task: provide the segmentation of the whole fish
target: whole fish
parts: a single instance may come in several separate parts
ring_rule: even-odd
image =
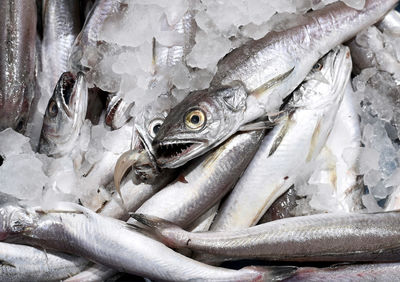
[[[293,277],[283,280],[283,281],[287,282],[308,281],[306,282],[341,281],[351,282],[384,281],[395,281],[398,279],[400,272],[400,263],[376,263],[374,264],[365,264],[345,265],[341,265],[325,268],[320,268],[306,267],[298,269]]]
[[[306,14],[303,22],[296,26],[287,30],[279,32],[271,32],[261,39],[249,42],[226,55],[218,64],[218,69],[209,89],[190,93],[185,99],[172,109],[158,133],[153,142],[156,152],[157,163],[162,167],[177,167],[215,147],[239,130],[241,126],[266,114],[276,113],[277,109],[282,103],[282,99],[292,92],[304,79],[318,59],[339,44],[355,36],[358,32],[381,19],[398,2],[394,0],[367,0],[364,9],[358,10],[349,7],[342,2],[337,2],[315,11]]]
[[[0,24],[1,29],[0,36],[0,43],[1,47],[0,58],[0,131],[10,127],[21,133],[25,132],[26,126],[31,113],[31,104],[35,95],[35,60],[36,38],[36,23],[37,19],[36,4],[34,0],[22,1],[24,0],[12,0],[10,1],[2,1],[0,5],[0,11],[1,15]]]
[[[89,262],[85,258],[76,257],[63,253],[58,253],[51,251],[45,251],[29,246],[0,242],[1,251],[0,258],[1,262],[0,271],[0,281],[55,281],[67,278],[75,274],[84,269]]]
[[[202,158],[192,164],[179,175],[179,180],[171,184],[160,191],[144,203],[136,212],[140,213],[144,213],[160,217],[173,222],[183,227],[186,227],[215,204],[227,193],[233,188],[238,179],[254,156],[265,134],[264,130],[246,132],[237,134],[229,139],[222,145]]]
[[[208,253],[220,257],[228,259],[258,259],[288,261],[334,261],[338,262],[359,261],[397,261],[400,251],[400,211],[393,212],[366,214],[351,213],[339,214],[324,214],[287,218],[278,220],[236,231],[203,232],[197,233],[188,232],[173,224],[156,217],[148,216],[141,214],[133,214],[132,217],[147,227],[148,231],[157,236],[166,244],[175,248],[184,247],[195,251]]]
[[[54,90],[53,95],[48,104],[44,118],[39,147],[39,152],[50,156],[59,157],[63,156],[71,152],[76,145],[77,140],[86,115],[88,95],[86,83],[83,73],[78,73],[76,76],[69,72],[65,72],[61,76]]]
[[[340,45],[334,49],[318,62],[298,90],[293,93],[293,97],[287,106],[288,110],[292,112],[285,118],[270,132],[265,137],[258,152],[243,175],[238,182],[232,192],[222,205],[218,214],[213,223],[211,230],[235,230],[255,225],[276,199],[292,186],[308,165],[318,156],[326,141],[333,126],[338,109],[342,100],[345,88],[349,80],[352,65],[348,47]]]
[[[54,207],[49,211],[37,209],[26,209],[17,205],[4,205],[1,209],[1,221],[0,234],[3,239],[9,236],[19,237],[41,245],[42,247],[54,249],[82,256],[90,260],[120,271],[160,280],[183,281],[193,280],[200,281],[258,281],[268,279],[282,279],[290,276],[296,268],[291,267],[271,268],[250,267],[237,270],[233,270],[209,266],[190,259],[173,251],[161,243],[144,235],[131,226],[121,221],[99,215],[81,206],[69,203],[54,203]]]

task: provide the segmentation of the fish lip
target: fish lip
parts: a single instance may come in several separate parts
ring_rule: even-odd
[[[186,163],[188,159],[199,152],[207,144],[207,140],[197,139],[168,139],[170,140],[165,140],[157,143],[154,150],[156,157],[156,161],[159,167],[164,168],[175,168],[180,166]],[[173,151],[170,155],[166,156],[160,153],[160,149],[169,150],[168,146],[172,146],[172,149],[176,150],[180,150],[180,152]],[[184,147],[179,148],[179,145],[187,145]]]

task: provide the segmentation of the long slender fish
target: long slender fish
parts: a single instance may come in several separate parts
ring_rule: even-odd
[[[336,114],[341,103],[344,91],[350,76],[351,68],[351,61],[349,49],[343,46],[338,46],[319,61],[299,89],[293,93],[293,97],[287,106],[294,110],[270,132],[266,136],[258,152],[228,198],[224,202],[210,230],[235,230],[255,225],[274,201],[295,183],[296,179],[308,164],[318,156],[327,139],[335,121]]]
[[[51,251],[46,251],[29,246],[1,242],[0,245],[1,250],[0,257],[1,262],[0,271],[0,281],[55,281],[67,278],[81,271],[89,263],[85,258],[76,257],[63,253],[59,253]]]
[[[39,152],[56,157],[61,157],[71,152],[80,133],[81,128],[84,122],[86,114],[88,97],[88,92],[84,75],[80,72],[76,76],[69,72],[65,72],[61,76],[54,90],[53,95],[48,104],[44,118],[39,147]]]
[[[232,137],[221,146],[194,163],[182,172],[180,177],[184,180],[175,182],[166,187],[145,202],[136,212],[141,213],[145,213],[163,218],[179,225],[185,227],[209,209],[215,204],[227,193],[231,190],[255,154],[264,136],[264,130],[240,133]]]
[[[376,263],[374,264],[367,264],[345,265],[326,268],[318,268],[306,267],[298,269],[294,276],[282,281],[289,282],[297,282],[304,281],[311,282],[338,281],[349,282],[390,281],[394,281],[398,280],[400,273],[400,263]]]
[[[305,15],[305,20],[297,26],[281,32],[271,32],[263,38],[248,43],[236,49],[222,59],[218,64],[218,69],[209,89],[190,93],[183,101],[173,108],[153,141],[155,147],[157,162],[162,167],[177,167],[213,148],[228,138],[245,124],[254,120],[268,113],[276,111],[282,103],[282,99],[292,92],[304,79],[318,59],[339,44],[355,36],[358,32],[381,19],[398,2],[395,0],[367,0],[364,9],[358,10],[348,7],[342,2],[337,2]]]
[[[24,0],[13,0],[9,1],[2,1],[0,5],[0,25],[1,29],[0,36],[0,44],[1,48],[0,57],[0,131],[10,127],[24,134],[30,114],[31,104],[34,97],[35,54],[36,44],[36,23],[37,19],[36,4],[34,0],[22,1]]]
[[[349,213],[339,214],[320,214],[282,219],[240,230],[232,231],[206,232],[196,233],[188,232],[171,223],[158,218],[141,214],[132,214],[134,218],[143,224],[165,243],[172,247],[184,247],[196,251],[204,252],[228,259],[259,259],[289,261],[340,261],[344,262],[353,261],[397,261],[400,253],[400,211],[392,212],[368,214]]]
[[[175,252],[159,242],[138,232],[132,227],[121,221],[99,215],[81,206],[69,203],[55,203],[53,208],[49,211],[37,209],[27,209],[17,205],[4,205],[1,209],[1,219],[0,234],[3,239],[12,235],[29,240],[44,247],[72,253],[120,271],[160,280],[181,281],[195,280],[200,281],[257,281],[269,279],[282,279],[290,276],[295,268],[290,267],[276,268],[263,268],[251,267],[235,270],[220,268],[206,265],[188,258]]]

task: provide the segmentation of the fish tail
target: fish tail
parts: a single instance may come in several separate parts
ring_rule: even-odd
[[[187,247],[189,241],[188,232],[184,230],[178,226],[168,221],[158,217],[154,216],[147,215],[134,213],[130,213],[130,216],[141,224],[141,226],[135,225],[138,229],[143,229],[160,240],[166,245],[172,248],[180,248]]]

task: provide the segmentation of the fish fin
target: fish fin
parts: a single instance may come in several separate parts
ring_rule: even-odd
[[[292,277],[296,272],[298,268],[299,267],[293,266],[248,266],[241,269],[245,270],[249,270],[260,273],[261,276],[259,280],[262,281],[281,281],[288,278]]]
[[[137,225],[133,224],[138,228],[148,232],[157,238],[166,245],[172,248],[188,247],[190,240],[186,235],[190,232],[187,232],[178,226],[173,223],[163,219],[155,216],[147,215],[136,213],[130,213],[130,216],[144,226]]]
[[[16,268],[16,266],[10,262],[7,261],[3,259],[1,260],[0,261],[0,265],[3,266],[8,266],[14,268]]]
[[[257,122],[249,123],[241,126],[238,130],[239,131],[243,132],[257,130],[268,129],[272,128],[274,124],[269,122],[270,121],[259,121]]]
[[[294,68],[293,66],[291,69],[284,73],[277,76],[273,78],[254,90],[251,94],[257,97],[261,96],[263,93],[277,84],[285,79],[293,72]]]
[[[242,83],[238,81],[233,81],[232,83],[219,90],[222,96],[222,100],[229,109],[235,112],[237,112],[246,108],[246,102],[248,94],[247,91]]]

